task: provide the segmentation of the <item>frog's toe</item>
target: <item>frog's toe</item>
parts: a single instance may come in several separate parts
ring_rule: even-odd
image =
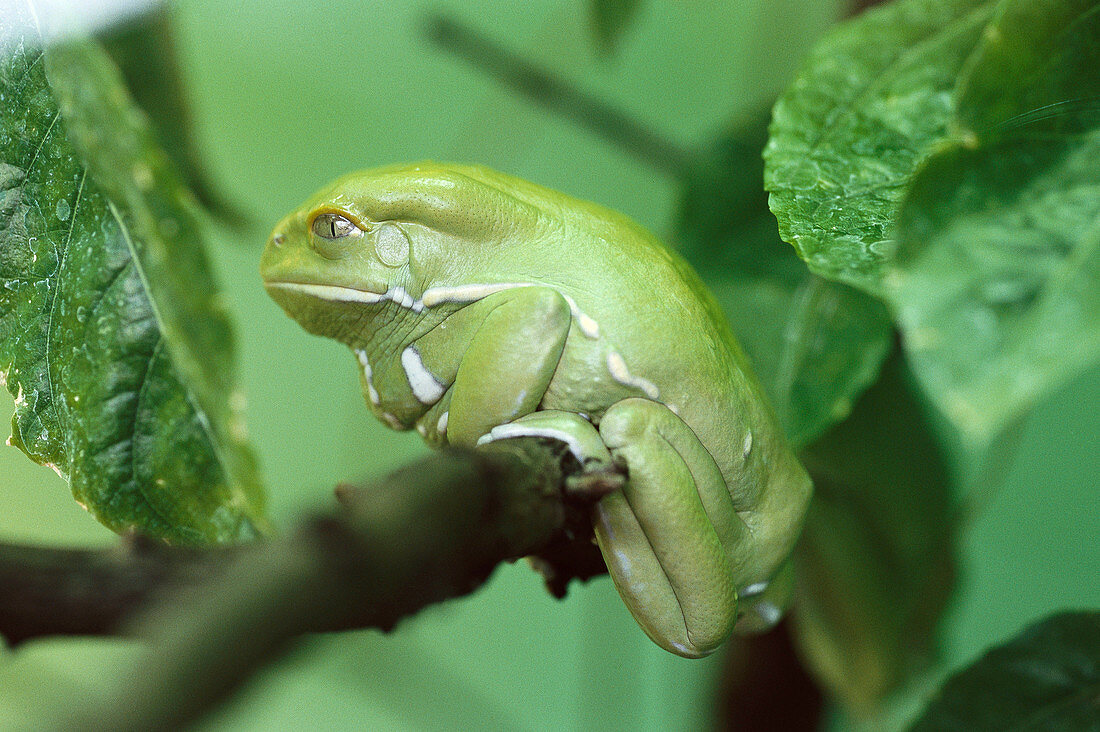
[[[739,595],[740,606],[735,631],[740,634],[754,634],[766,632],[778,624],[790,602],[794,584],[793,566],[789,559],[777,572],[770,581],[752,584],[741,589]]]

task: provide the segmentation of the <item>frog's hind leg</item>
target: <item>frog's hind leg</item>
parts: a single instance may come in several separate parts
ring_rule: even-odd
[[[622,492],[606,496],[598,506],[595,526],[597,539],[619,594],[648,635],[663,648],[687,657],[700,657],[716,649],[732,632],[737,616],[737,596],[731,557],[739,556],[735,549],[745,545],[749,531],[737,514],[718,466],[692,430],[664,404],[633,397],[617,403],[608,410],[600,423],[600,435],[614,457],[626,463],[629,479]]]

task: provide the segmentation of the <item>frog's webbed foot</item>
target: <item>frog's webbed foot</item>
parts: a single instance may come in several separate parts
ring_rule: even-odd
[[[720,469],[693,431],[664,404],[634,397],[614,404],[600,423],[600,434],[613,456],[626,462],[629,478],[624,490],[601,499],[596,516],[595,533],[617,590],[640,625],[655,642],[670,651],[686,657],[700,657],[716,649],[733,631],[737,616],[734,558],[747,541],[748,530],[736,513]]]
[[[790,588],[782,573],[769,583],[757,583],[744,588],[746,599],[739,614],[736,578],[742,574],[740,559],[752,544],[750,533],[736,512],[721,471],[693,431],[664,404],[634,397],[614,404],[603,417],[598,430],[579,414],[554,410],[538,411],[496,427],[478,440],[478,444],[518,437],[543,437],[561,441],[587,470],[600,470],[616,460],[626,464],[628,479],[622,490],[603,497],[596,506],[594,532],[618,592],[640,625],[655,642],[670,651],[686,657],[702,657],[717,648],[735,628],[746,633],[765,629],[777,620]]]

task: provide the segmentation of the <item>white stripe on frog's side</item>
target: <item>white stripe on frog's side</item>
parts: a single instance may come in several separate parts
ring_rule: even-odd
[[[420,301],[422,307],[432,307],[443,302],[473,302],[504,290],[532,286],[532,283],[493,283],[489,284],[476,284],[448,287],[433,287],[426,289]]]
[[[449,418],[449,411],[444,411],[440,416],[437,423],[437,434],[442,437],[446,434]]]
[[[372,370],[367,353],[362,350],[356,350],[355,353],[362,367],[367,387],[370,400],[376,406],[380,404],[380,396],[372,382]]]
[[[768,582],[758,582],[745,587],[739,594],[740,598],[745,599],[761,594],[768,588]]]
[[[509,289],[536,286],[547,286],[536,283],[496,283],[492,284],[469,285],[453,287],[436,287],[427,289],[420,300],[424,307],[430,307],[443,302],[469,302],[479,300],[489,295]],[[570,296],[559,292],[569,307],[571,314],[583,334],[590,339],[599,339],[599,325],[595,320],[580,310],[575,300]]]
[[[560,292],[570,308],[571,314],[576,321],[582,333],[587,337],[594,340],[599,338],[599,325],[595,320],[580,310],[573,298]]]
[[[396,286],[381,294],[346,287],[273,282],[267,285],[297,291],[332,301],[374,303],[389,301],[417,313],[442,303],[454,303],[473,302],[508,289],[536,286],[548,286],[537,283],[494,283],[428,288],[418,300],[401,286]],[[407,349],[402,355],[402,362],[414,393],[423,404],[434,404],[442,394],[431,399],[440,386],[437,379],[424,368],[418,353],[414,351],[415,361],[406,362]],[[621,354],[610,350],[605,361],[612,379],[625,386],[638,389],[655,402],[660,400],[660,391],[652,381],[631,374]],[[559,292],[570,309],[571,315],[583,335],[592,340],[600,339],[600,327],[597,321],[582,311],[571,296]],[[418,392],[418,388],[423,390],[424,399]],[[670,404],[669,409],[678,412]]]
[[[401,286],[395,286],[387,291],[386,298],[401,306],[416,312],[422,312],[425,306],[422,302],[417,300]]]
[[[773,626],[778,623],[782,616],[782,610],[773,603],[764,601],[756,604],[754,607],[756,614],[764,621],[767,626]]]
[[[401,355],[401,363],[412,391],[417,400],[426,405],[432,405],[439,401],[447,389],[424,365],[420,354],[414,344],[405,348]]]
[[[607,354],[607,367],[613,379],[625,386],[639,389],[654,401],[658,401],[660,394],[655,384],[643,378],[630,374],[623,358],[618,352],[612,351]]]

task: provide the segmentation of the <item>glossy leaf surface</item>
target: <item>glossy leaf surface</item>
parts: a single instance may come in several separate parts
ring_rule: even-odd
[[[902,359],[896,352],[883,368],[882,378],[863,395],[850,416],[802,453],[804,461],[815,482],[815,494],[795,556],[797,588],[793,622],[801,652],[822,682],[853,714],[868,715],[885,696],[928,667],[935,654],[943,614],[954,587],[959,514],[945,457],[936,443]]]
[[[1049,730],[1088,731],[1100,729],[1100,611],[1059,614],[1032,625],[1013,640],[988,652],[973,665],[950,678],[913,728],[913,732],[942,732],[964,730],[976,732]]]
[[[0,136],[0,369],[17,401],[11,442],[68,479],[76,499],[112,530],[137,529],[175,541],[194,543],[247,540],[265,528],[262,492],[240,414],[242,398],[232,384],[230,331],[203,253],[192,200],[155,142],[143,115],[133,107],[115,69],[100,48],[83,42],[59,47],[44,57],[31,36],[0,63],[0,87],[6,100]]]
[[[798,76],[775,107],[770,139],[766,152],[766,184],[783,239],[793,245],[812,270],[827,278],[841,281],[879,295],[884,268],[897,250],[892,230],[898,208],[917,167],[938,144],[949,137],[955,84],[997,3],[986,0],[903,0],[872,10],[838,27],[813,49]]]

